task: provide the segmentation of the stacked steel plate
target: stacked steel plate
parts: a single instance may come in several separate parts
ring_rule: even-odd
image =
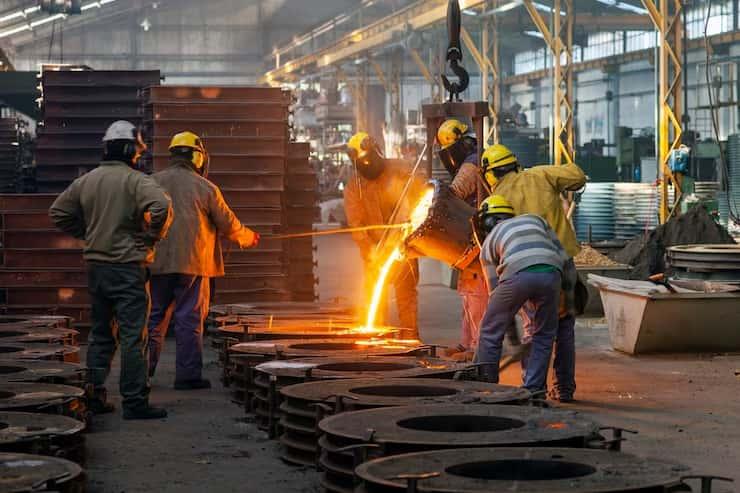
[[[238,87],[158,86],[145,91],[147,102],[145,114],[148,133],[153,135],[154,170],[160,170],[168,166],[170,137],[179,132],[189,130],[201,136],[209,153],[209,178],[220,187],[226,200],[243,223],[259,232],[264,237],[257,249],[243,250],[225,240],[226,277],[216,280],[215,301],[222,303],[271,300],[314,299],[312,252],[301,245],[307,243],[271,239],[270,235],[295,231],[310,231],[313,222],[315,203],[316,175],[310,174],[307,145],[292,143],[289,138],[289,125],[291,94],[278,88]]]
[[[0,453],[0,491],[7,492],[45,492],[68,493],[81,493],[85,491],[85,478],[82,468],[77,464],[68,460],[54,457],[19,453]]]
[[[2,244],[2,264],[0,268],[0,290],[3,294],[2,302],[5,313],[56,313],[70,316],[84,324],[89,318],[89,303],[87,291],[87,282],[82,255],[82,243],[56,229],[49,218],[48,209],[56,196],[52,194],[0,194],[0,209]]]
[[[719,202],[720,220],[722,224],[726,226],[731,233],[736,234],[740,233],[740,224],[735,224],[731,217],[733,215],[740,216],[740,134],[728,135],[727,146],[727,163],[729,176],[723,176],[723,182],[719,194]]]
[[[115,71],[63,70],[42,70],[41,75],[41,107],[43,114],[43,122],[39,128],[36,151],[36,179],[38,192],[60,192],[73,180],[98,165],[101,158],[101,140],[107,127],[115,120],[127,120],[136,125],[141,124],[141,88],[159,84],[160,71]]]
[[[18,149],[18,143],[16,125],[15,119],[9,118],[0,119],[0,192],[5,193],[14,192],[16,188]]]

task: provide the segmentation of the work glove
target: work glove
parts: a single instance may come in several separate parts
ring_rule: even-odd
[[[244,227],[238,238],[238,242],[241,249],[246,249],[256,247],[258,244],[260,239],[260,235],[248,228]]]

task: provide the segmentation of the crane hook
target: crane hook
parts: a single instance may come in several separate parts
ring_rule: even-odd
[[[441,76],[445,89],[450,93],[449,101],[460,101],[460,93],[466,90],[469,84],[469,75],[466,69],[460,65],[462,58],[462,53],[460,40],[461,24],[461,13],[458,0],[449,0],[447,12],[447,28],[449,41],[446,58],[452,71],[458,78],[458,82],[451,82],[444,73]]]

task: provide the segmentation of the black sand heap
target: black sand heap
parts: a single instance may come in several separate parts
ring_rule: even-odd
[[[697,206],[680,216],[672,218],[665,224],[658,227],[643,235],[638,236],[629,241],[623,249],[611,254],[610,258],[620,263],[632,265],[633,269],[630,273],[630,279],[644,279],[653,274],[666,272],[665,257],[666,249],[671,246],[687,244],[730,244],[735,243],[733,239],[723,227],[717,223],[704,207]]]

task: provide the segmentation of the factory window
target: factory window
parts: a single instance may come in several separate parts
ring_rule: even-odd
[[[630,52],[653,48],[656,46],[656,39],[657,39],[655,31],[626,31],[626,52]]]
[[[587,45],[583,50],[583,60],[590,60],[617,55],[623,53],[624,43],[624,32],[602,32],[589,35]]]
[[[733,4],[735,0],[713,1],[712,3],[711,16],[707,28],[707,35],[713,35],[733,30]],[[688,38],[693,39],[703,37],[705,27],[708,5],[705,4],[697,7],[688,9],[686,13],[687,29]]]
[[[529,51],[517,53],[514,58],[514,73],[519,74],[528,73],[543,69],[545,68],[545,57],[547,53],[547,67],[551,66],[552,62],[552,57],[544,48],[534,51]]]

